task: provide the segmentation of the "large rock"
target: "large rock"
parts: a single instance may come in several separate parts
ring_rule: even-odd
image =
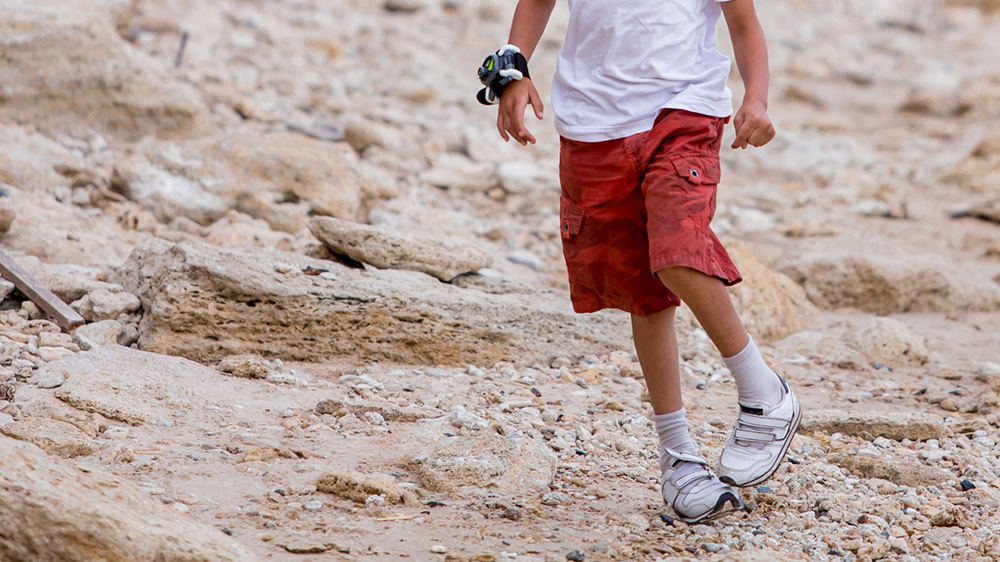
[[[211,129],[207,109],[196,90],[176,79],[158,62],[128,45],[116,32],[114,17],[127,9],[130,3],[124,0],[85,0],[69,3],[58,0],[11,0],[0,5],[0,49],[4,62],[0,80],[4,86],[0,100],[0,120],[34,124],[44,129],[70,132],[86,137],[95,131],[128,139],[134,139],[153,134],[162,137],[200,135]]]
[[[492,295],[448,285],[419,273],[387,270],[361,271],[331,262],[283,252],[168,243],[154,240],[138,246],[116,275],[125,288],[141,298],[143,309],[139,345],[145,350],[187,357],[210,364],[226,356],[254,353],[291,360],[322,361],[337,357],[396,362],[451,365],[488,364],[501,360],[527,363],[575,353],[596,353],[614,348],[624,349],[632,345],[625,315],[573,315],[565,296],[546,293]]]
[[[370,226],[327,217],[315,217],[309,224],[310,231],[334,253],[348,256],[357,261],[385,269],[403,269],[423,272],[447,282],[464,273],[475,272],[492,264],[492,258],[482,250],[468,244],[444,243],[428,240],[414,240]]]
[[[730,291],[734,304],[749,332],[761,340],[778,340],[793,334],[816,327],[820,320],[820,312],[808,299],[803,288],[784,274],[772,271],[758,261],[746,247],[734,245],[729,250],[731,256],[744,278],[743,282],[732,287]]]
[[[881,317],[871,319],[843,337],[847,345],[859,352],[872,364],[881,364],[895,367],[909,364],[922,365],[928,361],[928,353],[924,338],[912,332],[901,322],[892,318]]]
[[[810,300],[823,309],[851,307],[879,315],[908,312],[951,311],[994,311],[1000,309],[1000,288],[990,279],[962,273],[969,269],[943,262],[939,255],[929,256],[921,249],[908,246],[903,241],[879,239],[871,237],[842,236],[797,244],[793,252],[778,269],[803,286]]]
[[[38,372],[39,377],[51,372],[65,375],[66,380],[56,392],[56,397],[78,409],[103,415],[108,418],[134,425],[173,419],[174,414],[186,412],[196,403],[206,407],[222,407],[229,410],[227,398],[234,393],[233,385],[227,378],[216,371],[182,358],[158,355],[120,346],[102,346],[87,352],[46,364]]]
[[[51,457],[33,445],[0,437],[0,456],[5,467],[0,473],[0,537],[0,560],[7,562],[99,562],[137,560],[165,562],[246,562],[257,559],[219,531],[194,522],[166,507],[135,486],[112,475]]]
[[[829,434],[838,433],[855,436],[868,440],[872,440],[879,436],[898,441],[905,439],[920,441],[941,438],[944,433],[944,426],[941,416],[922,414],[897,412],[875,413],[855,413],[836,410],[809,411],[801,423],[801,431],[805,433],[825,432]]]
[[[359,171],[359,159],[348,143],[329,143],[293,133],[239,134],[226,141],[220,149],[236,174],[237,188],[240,193],[253,193],[259,191],[276,191],[284,202],[303,202],[309,205],[313,214],[326,215],[349,220],[358,220],[364,193],[372,188],[370,179]]]
[[[543,442],[531,439],[524,436],[506,437],[494,432],[484,432],[468,436],[451,439],[430,449],[407,463],[406,467],[418,476],[423,487],[434,492],[457,493],[493,493],[511,496],[526,495],[548,490],[555,474],[557,459],[551,449]]]

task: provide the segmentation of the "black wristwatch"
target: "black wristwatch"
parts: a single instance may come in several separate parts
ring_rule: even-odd
[[[513,45],[504,45],[496,53],[488,55],[478,70],[478,77],[485,87],[477,93],[477,100],[484,105],[491,105],[497,103],[504,90],[511,82],[525,78],[530,78],[526,59],[520,52],[519,48]]]

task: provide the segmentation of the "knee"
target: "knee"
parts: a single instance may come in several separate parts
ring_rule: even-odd
[[[689,268],[677,266],[661,269],[656,271],[656,275],[669,290],[672,286],[676,286],[683,283],[685,279],[692,270]]]
[[[631,320],[633,325],[643,327],[658,325],[665,323],[672,324],[675,315],[676,307],[671,307],[667,309],[650,315],[641,315],[631,314]]]

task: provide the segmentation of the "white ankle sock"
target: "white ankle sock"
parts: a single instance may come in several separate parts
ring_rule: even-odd
[[[686,415],[686,409],[683,407],[675,412],[653,416],[655,427],[661,446],[680,452],[697,453],[698,448],[689,435],[689,424]]]
[[[675,412],[653,416],[654,423],[661,447],[660,458],[661,471],[665,469],[662,448],[666,447],[677,452],[684,452],[697,454],[698,448],[691,438],[689,432],[689,426],[685,407]]]
[[[784,391],[783,386],[776,373],[765,363],[751,336],[746,347],[735,356],[723,359],[726,366],[731,372],[737,387],[739,404],[750,407],[761,407],[766,410],[778,404],[782,398]]]

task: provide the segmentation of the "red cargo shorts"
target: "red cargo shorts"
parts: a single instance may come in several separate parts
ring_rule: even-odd
[[[706,116],[682,110],[663,109],[651,130],[621,139],[590,143],[561,139],[560,164],[561,199],[560,204],[560,227],[574,310],[582,314],[612,307],[638,315],[649,315],[680,304],[680,299],[668,290],[653,272],[681,265],[721,279],[727,286],[740,282],[740,274],[710,226],[716,207],[716,192],[721,173],[719,160],[722,132],[727,119]]]

